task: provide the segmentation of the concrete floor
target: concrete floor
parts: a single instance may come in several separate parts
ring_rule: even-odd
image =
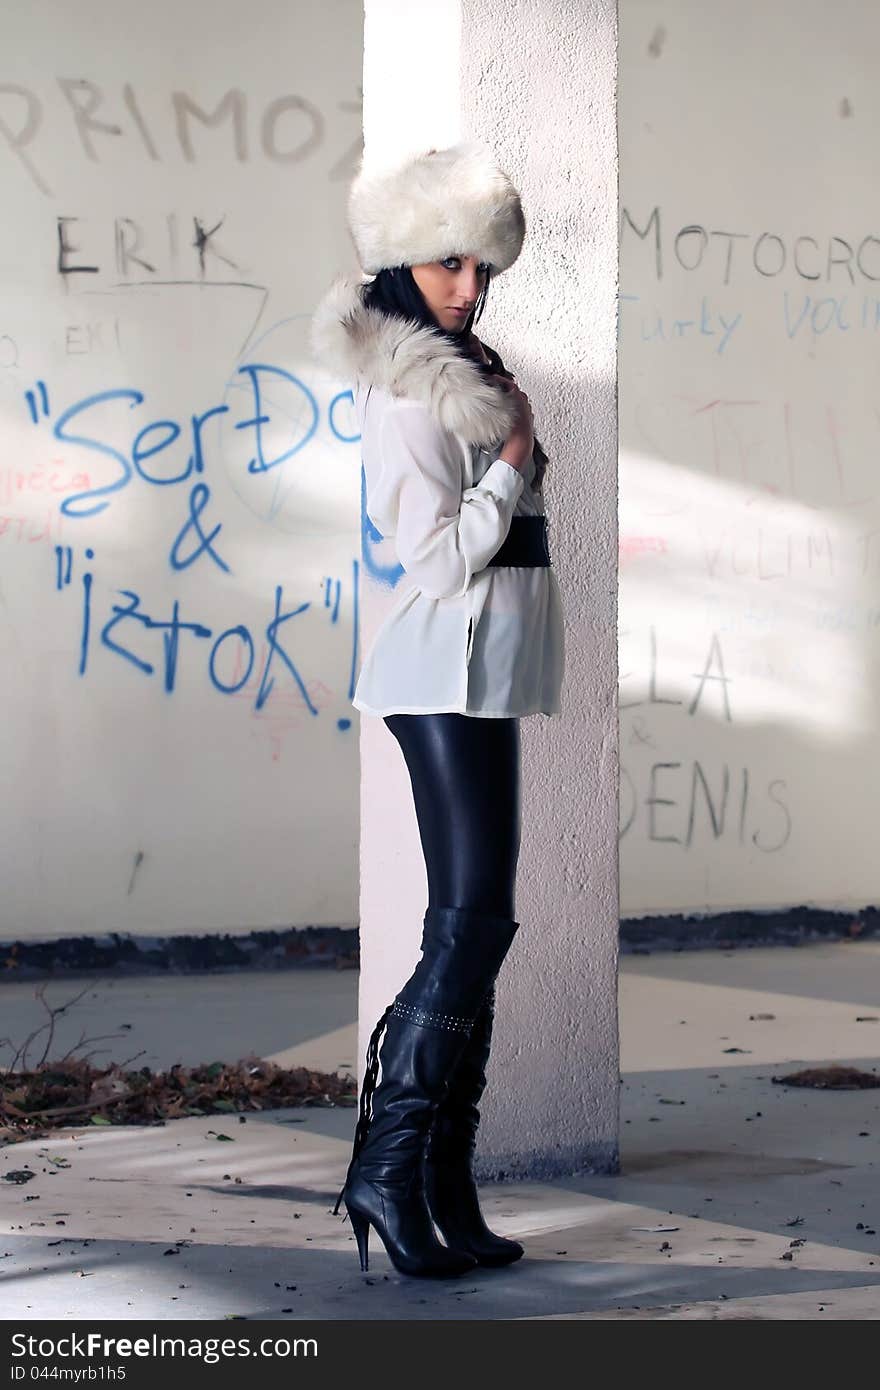
[[[876,1071],[880,1062],[880,941],[665,954],[621,958],[621,1175],[484,1187],[483,1206],[496,1230],[522,1238],[528,1254],[510,1269],[439,1282],[400,1277],[372,1232],[370,1274],[361,1276],[349,1225],[330,1213],[347,1164],[355,1112],[349,1109],[289,1110],[258,1116],[179,1120],[161,1128],[66,1129],[53,1138],[0,1148],[0,1175],[29,1164],[39,1175],[25,1186],[0,1181],[0,1269],[4,1319],[220,1319],[231,1313],[254,1319],[876,1319],[880,1314],[880,1194],[877,1183],[880,1090],[827,1093],[774,1086],[771,1077],[800,1064],[846,1061]],[[141,979],[100,985],[78,1005],[55,1054],[86,1034],[126,1030],[105,1056],[156,1067],[256,1054],[331,1069],[354,1063],[356,973],[325,971]],[[0,984],[0,1034],[20,1039],[41,1020],[32,985]],[[52,985],[49,998],[58,1003],[82,985]]]

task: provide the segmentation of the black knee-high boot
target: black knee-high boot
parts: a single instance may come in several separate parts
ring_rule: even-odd
[[[403,1273],[424,1276],[446,1276],[464,1273],[476,1265],[475,1256],[441,1244],[434,1231],[424,1189],[424,1159],[428,1133],[452,1071],[461,1056],[482,1001],[493,984],[519,924],[511,919],[454,908],[429,908],[425,915],[421,958],[409,980],[378,1023],[370,1042],[352,1159],[336,1208],[343,1199],[357,1239],[362,1270],[367,1268],[369,1227],[375,1226],[395,1267]],[[380,1053],[379,1036],[385,1034]],[[381,1081],[375,1083],[381,1065]]]
[[[437,1109],[427,1148],[425,1166],[426,1197],[432,1218],[449,1246],[470,1253],[481,1265],[496,1266],[512,1263],[524,1254],[523,1246],[519,1242],[497,1235],[488,1228],[481,1211],[472,1166],[480,1117],[479,1103],[486,1085],[486,1067],[490,1053],[495,1003],[494,987],[481,1006],[467,1042],[450,1077],[447,1090]]]

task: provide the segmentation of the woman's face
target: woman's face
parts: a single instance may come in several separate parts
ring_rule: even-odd
[[[488,266],[473,256],[451,256],[444,259],[411,266],[411,272],[429,308],[442,328],[448,331],[463,330],[488,277]],[[455,312],[461,308],[465,312]]]

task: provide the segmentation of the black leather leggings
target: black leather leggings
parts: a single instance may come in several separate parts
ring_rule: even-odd
[[[516,873],[521,833],[520,782],[520,733],[518,717],[479,717],[450,712],[383,715],[383,720],[400,745],[410,776],[422,848],[426,865],[430,907],[454,907],[514,918]]]

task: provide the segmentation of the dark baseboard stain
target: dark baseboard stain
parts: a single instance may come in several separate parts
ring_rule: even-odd
[[[796,946],[824,940],[851,940],[880,935],[880,908],[872,906],[844,910],[826,909],[802,905],[786,909],[740,910],[709,914],[676,914],[623,918],[620,923],[620,949],[622,954],[648,954],[654,951],[718,948],[734,949],[755,946]]]
[[[542,1152],[489,1154],[479,1153],[474,1158],[474,1173],[478,1181],[499,1183],[506,1182],[541,1181],[591,1175],[615,1175],[620,1173],[620,1155],[617,1141],[599,1141],[566,1147],[558,1146],[551,1151]]]
[[[332,926],[307,926],[272,930],[256,930],[241,934],[179,935],[168,937],[112,933],[100,936],[78,936],[53,939],[0,942],[0,981],[96,975],[119,977],[126,976],[314,968],[358,968],[358,929]]]
[[[354,927],[308,926],[230,934],[177,935],[169,937],[111,933],[99,936],[72,936],[53,939],[0,941],[0,981],[99,975],[122,976],[315,968],[356,969],[359,964],[358,930]],[[623,918],[620,923],[620,950],[623,955],[699,949],[736,949],[754,946],[795,946],[823,940],[850,940],[880,935],[880,908],[870,907],[844,911],[801,906],[783,910],[755,911],[738,910],[713,914],[673,914]]]

